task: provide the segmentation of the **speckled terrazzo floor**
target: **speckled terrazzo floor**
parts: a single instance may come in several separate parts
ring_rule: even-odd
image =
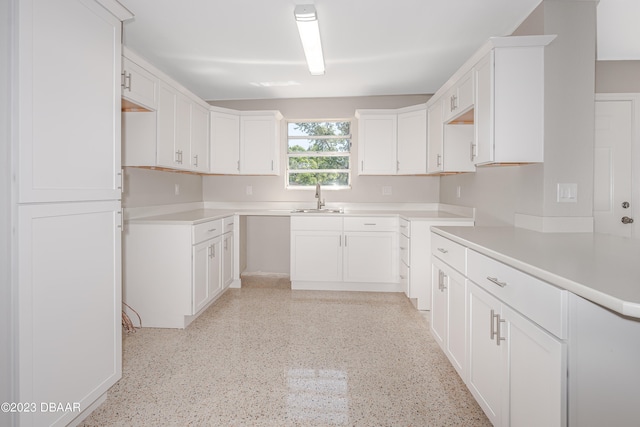
[[[83,426],[442,426],[486,426],[491,425],[428,332],[427,322],[402,294],[338,292],[294,291],[285,289],[245,288],[229,290],[185,330],[143,329],[124,338],[123,377],[109,392],[107,401],[84,421]]]

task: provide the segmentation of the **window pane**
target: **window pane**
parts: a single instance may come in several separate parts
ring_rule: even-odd
[[[349,157],[289,157],[289,169],[294,170],[315,169],[313,170],[322,169],[342,169],[349,170]]]
[[[289,175],[289,186],[293,187],[300,186],[315,186],[318,182],[324,186],[329,186],[333,185],[338,186],[349,186],[348,179],[349,175],[347,172],[341,173],[299,173],[291,172]]]
[[[310,151],[315,152],[350,152],[350,139],[338,139],[288,139],[288,149],[289,153]]]
[[[319,136],[323,135],[346,136],[350,135],[350,121],[345,121],[343,122],[292,122],[288,123],[288,134],[290,137],[301,136]]]

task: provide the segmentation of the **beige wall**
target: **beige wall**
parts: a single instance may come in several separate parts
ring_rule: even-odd
[[[125,171],[125,187],[122,201],[123,207],[130,208],[198,202],[202,202],[202,179],[199,175],[129,167]],[[175,194],[175,186],[179,185],[179,195]]]
[[[406,96],[354,97],[334,98],[257,100],[211,102],[212,105],[239,110],[277,109],[283,114],[285,120],[318,119],[352,119],[352,140],[351,164],[358,164],[357,142],[357,121],[354,116],[355,109],[382,108],[397,108],[424,103],[430,98],[426,94]],[[327,202],[374,203],[408,202],[425,203],[437,202],[439,198],[439,178],[422,176],[359,176],[353,172],[352,177],[352,188],[348,190],[325,191],[324,196]],[[286,145],[284,131],[281,146],[281,175],[274,177],[246,176],[206,176],[203,180],[203,197],[205,201],[239,201],[244,202],[275,201],[314,202],[314,190],[285,190]],[[392,195],[382,195],[382,186],[391,186]],[[247,186],[252,188],[252,195],[247,195]]]
[[[640,93],[640,60],[634,61],[596,61],[596,80],[595,89],[596,93]]]

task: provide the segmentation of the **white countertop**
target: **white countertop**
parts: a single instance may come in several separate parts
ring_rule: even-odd
[[[505,227],[447,227],[432,227],[434,232],[476,251],[612,310],[621,314],[640,319],[640,241],[636,240],[595,233],[540,233],[519,228]]]
[[[398,216],[410,220],[432,220],[465,221],[474,220],[471,217],[459,215],[444,211],[404,211],[382,210],[346,210],[342,213],[298,213],[294,212],[290,209],[241,209],[237,210],[229,209],[197,209],[159,215],[140,217],[128,220],[128,223],[137,224],[149,223],[158,224],[162,223],[171,224],[179,224],[188,223],[195,224],[226,217],[231,215],[262,216],[312,216],[316,215],[328,216]]]

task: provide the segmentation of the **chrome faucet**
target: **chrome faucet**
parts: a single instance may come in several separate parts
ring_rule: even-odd
[[[322,199],[321,194],[321,187],[320,183],[316,183],[315,199],[316,197],[317,199],[317,208],[318,210],[322,209],[323,206],[325,206],[325,201]]]

